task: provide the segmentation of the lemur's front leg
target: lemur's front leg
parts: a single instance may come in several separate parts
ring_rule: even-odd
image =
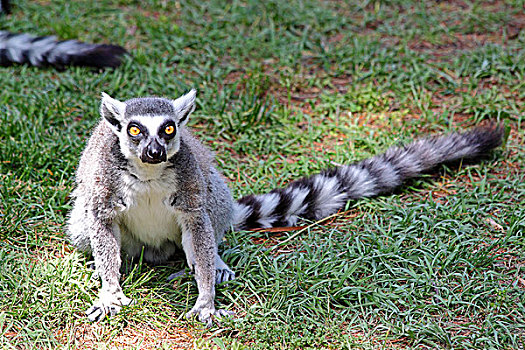
[[[101,279],[102,283],[102,287],[99,293],[99,299],[85,312],[91,321],[98,321],[102,319],[107,315],[112,316],[119,312],[122,306],[130,304],[132,300],[124,295],[119,282],[121,261],[120,252],[120,232],[117,224],[104,222],[93,217],[90,229],[90,238],[91,246],[97,272]]]
[[[212,323],[212,316],[219,317],[230,315],[228,311],[215,309],[214,302],[215,295],[216,263],[217,247],[213,228],[209,216],[203,209],[192,211],[186,211],[180,214],[180,223],[182,227],[182,244],[190,269],[194,270],[199,294],[196,302],[193,307],[185,316],[189,318],[195,316],[209,327]]]

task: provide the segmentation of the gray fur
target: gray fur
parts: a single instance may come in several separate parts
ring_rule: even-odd
[[[107,315],[113,315],[132,301],[123,294],[119,282],[122,251],[133,258],[142,255],[147,262],[160,263],[170,258],[177,248],[183,248],[190,269],[194,271],[199,293],[197,302],[186,316],[197,315],[200,320],[210,325],[213,318],[228,315],[227,311],[214,309],[215,284],[232,279],[236,276],[217,254],[217,247],[227,230],[232,226],[236,229],[293,225],[301,217],[311,219],[322,219],[342,208],[348,200],[390,192],[408,178],[413,177],[441,163],[465,158],[475,158],[500,145],[503,137],[503,129],[500,125],[480,128],[464,133],[421,139],[403,147],[394,147],[375,157],[353,164],[340,166],[291,183],[284,188],[276,189],[267,194],[244,197],[234,203],[227,185],[214,165],[213,156],[185,127],[189,114],[195,109],[195,90],[174,101],[155,97],[128,100],[121,102],[103,94],[100,112],[103,119],[95,129],[81,158],[77,173],[77,186],[73,193],[74,203],[68,224],[69,237],[78,248],[93,254],[97,271],[103,283],[98,300],[87,312],[90,319],[98,320]],[[162,133],[172,125],[175,134],[168,136]],[[132,126],[140,129],[138,136],[132,134]]]
[[[128,116],[135,115],[171,115],[175,113],[175,110],[171,101],[166,100],[161,98],[153,98],[136,98],[126,101],[126,113]]]

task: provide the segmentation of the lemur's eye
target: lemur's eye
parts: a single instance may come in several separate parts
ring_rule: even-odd
[[[173,133],[175,129],[173,125],[168,125],[165,129],[165,133],[168,135],[172,134]]]
[[[128,131],[131,136],[136,136],[140,134],[141,132],[141,131],[138,127],[134,126],[133,126],[129,128]]]

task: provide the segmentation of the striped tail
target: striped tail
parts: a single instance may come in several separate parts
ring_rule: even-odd
[[[38,36],[22,33],[17,34],[4,31],[0,31],[0,66],[7,66],[13,64],[27,64],[39,67],[42,66],[52,66],[58,69],[63,69],[67,66],[85,66],[97,68],[117,68],[121,63],[121,56],[128,52],[122,47],[117,45],[97,44],[91,44],[85,43],[75,40],[69,40],[59,41],[53,36]]]
[[[245,196],[236,203],[234,211],[234,229],[244,229],[294,226],[299,218],[318,220],[328,216],[343,208],[348,200],[374,196],[392,191],[401,184],[404,180],[418,176],[442,163],[460,160],[464,158],[474,159],[503,144],[504,128],[501,124],[481,127],[462,133],[454,133],[447,135],[430,137],[417,140],[405,146],[389,148],[385,153],[353,164],[340,166],[290,183],[286,187],[275,189],[266,194]]]

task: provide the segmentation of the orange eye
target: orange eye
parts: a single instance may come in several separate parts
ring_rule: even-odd
[[[173,133],[175,129],[174,126],[170,125],[165,128],[165,133],[169,135]]]
[[[131,126],[133,127],[130,127],[128,131],[130,135],[135,136],[139,135],[141,132],[139,128],[135,126]]]

